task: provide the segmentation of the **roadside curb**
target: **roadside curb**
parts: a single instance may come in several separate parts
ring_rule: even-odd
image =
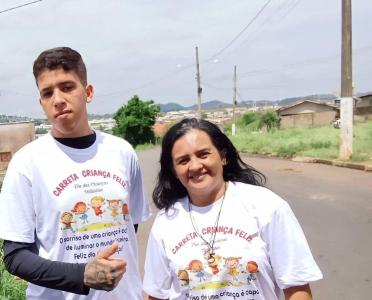
[[[280,157],[270,154],[271,155],[252,153],[242,152],[243,155],[249,156],[262,157],[262,158],[269,157],[273,157],[281,159],[288,159],[295,162],[308,163],[319,163],[333,166],[342,167],[359,170],[368,172],[372,172],[372,162],[370,163],[360,163],[352,162],[337,160],[332,160],[322,159],[311,157],[300,157],[286,158]]]
[[[290,160],[294,161],[303,162],[318,163],[330,165],[340,167],[344,167],[352,169],[360,170],[370,172],[372,172],[372,164],[368,164],[352,162],[337,160],[330,160],[322,159],[307,157],[296,157]]]
[[[340,160],[332,160],[316,158],[310,157],[311,158],[305,157],[306,158],[300,157],[296,157],[292,159],[292,161],[307,162],[317,163],[334,166],[336,167],[340,167],[358,170],[369,172],[372,172],[372,163],[370,164],[361,163],[351,162]]]

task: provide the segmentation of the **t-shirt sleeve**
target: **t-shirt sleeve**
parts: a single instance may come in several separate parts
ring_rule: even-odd
[[[131,185],[129,197],[129,204],[130,214],[132,218],[134,224],[138,224],[147,220],[151,215],[149,204],[146,198],[143,183],[142,174],[137,156],[136,156],[134,152],[131,162],[130,175]]]
[[[164,248],[163,243],[156,235],[156,231],[153,226],[148,240],[145,263],[144,271],[143,289],[147,294],[160,299],[169,299],[169,297],[173,280],[169,264],[170,263],[166,256]]]
[[[313,257],[307,241],[299,223],[290,207],[283,199],[278,206],[273,212],[267,223],[261,228],[261,233],[263,240],[267,243],[269,255],[277,285],[282,289],[285,289],[294,286],[304,285],[322,278],[322,274]]]
[[[9,165],[4,180],[0,197],[0,238],[11,241],[20,242],[33,243],[35,238],[36,218],[33,202],[31,183],[27,176],[17,168],[18,161],[13,160]]]

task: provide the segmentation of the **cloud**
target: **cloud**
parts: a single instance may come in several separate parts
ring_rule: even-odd
[[[0,50],[0,113],[40,116],[41,112],[37,100],[37,92],[32,75],[32,64],[37,55],[45,49],[63,45],[77,49],[83,56],[88,68],[88,77],[95,87],[95,98],[89,108],[92,113],[112,113],[135,94],[145,99],[152,99],[158,103],[175,102],[185,105],[196,103],[195,56],[195,46],[199,47],[201,78],[204,83],[202,101],[216,99],[231,102],[233,66],[238,65],[238,91],[248,99],[273,99],[305,95],[311,93],[331,93],[340,89],[341,9],[341,0],[321,1],[279,0],[271,2],[259,17],[220,55],[212,57],[230,43],[264,5],[262,0],[237,0],[230,2],[220,0],[188,1],[161,0],[157,1],[145,0],[113,0],[109,1],[93,0],[45,0],[38,3],[0,14],[0,35],[2,43]],[[354,76],[358,92],[372,90],[370,85],[372,44],[369,38],[372,26],[369,13],[372,9],[372,1],[353,1]],[[1,0],[0,10],[26,3],[23,1]]]

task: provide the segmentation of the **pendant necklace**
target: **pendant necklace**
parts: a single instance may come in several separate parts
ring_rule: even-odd
[[[193,228],[195,232],[204,242],[208,247],[208,257],[207,259],[208,263],[214,263],[215,261],[214,244],[217,232],[218,225],[223,205],[225,197],[227,187],[225,181],[225,188],[220,207],[214,226],[214,231],[211,236],[209,242],[207,241],[199,231],[194,219],[192,215],[192,209],[190,199],[188,200],[189,212],[190,220]]]

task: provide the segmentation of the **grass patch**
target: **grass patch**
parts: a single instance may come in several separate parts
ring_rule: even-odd
[[[145,144],[141,144],[137,145],[135,149],[136,151],[140,151],[152,149],[159,146],[159,144],[154,144],[149,143]]]
[[[307,156],[325,159],[337,159],[339,154],[340,138],[340,130],[329,126],[309,128],[294,128],[279,130],[272,130],[268,132],[262,131],[252,131],[252,127],[241,126],[237,127],[236,136],[231,136],[231,131],[225,130],[238,150],[244,152],[270,154],[282,157]],[[372,161],[372,121],[364,123],[357,123],[354,126],[353,153],[353,161]]]
[[[25,295],[25,291],[27,286],[26,282],[22,280],[16,280],[15,277],[7,272],[3,263],[3,253],[2,246],[4,241],[0,240],[0,300],[22,300],[26,299]]]

